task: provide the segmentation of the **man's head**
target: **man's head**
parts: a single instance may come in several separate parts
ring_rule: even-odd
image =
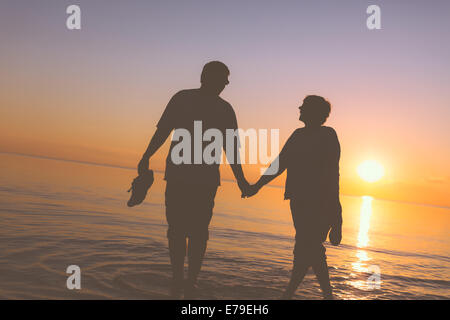
[[[203,68],[201,76],[201,88],[213,94],[219,95],[223,90],[228,83],[229,83],[228,78],[230,72],[227,66],[223,63],[219,61],[211,61],[206,64]]]
[[[299,120],[305,123],[305,125],[312,126],[320,126],[325,123],[329,115],[331,110],[331,106],[329,102],[320,96],[313,95],[309,95],[303,100],[303,104],[299,107],[300,113]]]

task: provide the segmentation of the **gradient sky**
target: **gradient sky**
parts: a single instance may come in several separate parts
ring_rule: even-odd
[[[15,152],[135,167],[155,129],[155,125],[171,95],[180,89],[198,87],[201,67],[210,60],[222,60],[231,69],[230,84],[221,95],[234,106],[241,128],[280,128],[280,145],[300,123],[297,108],[306,94],[321,94],[332,103],[332,114],[327,124],[336,128],[341,144],[341,189],[344,194],[369,194],[375,197],[450,206],[450,132],[448,128],[450,117],[450,44],[447,38],[450,30],[450,1],[444,1],[164,1],[11,1],[0,2],[1,75],[0,81],[0,152]],[[366,159],[375,159],[384,165],[386,173],[382,180],[370,185],[358,178],[356,166]],[[72,3],[80,5],[82,12],[82,30],[67,31],[65,8]],[[366,9],[369,4],[379,4],[382,14],[382,30],[369,31],[366,27]],[[153,168],[163,169],[168,144],[152,161]],[[256,181],[258,168],[246,167],[250,180]],[[224,178],[230,178],[229,169],[225,168]]]

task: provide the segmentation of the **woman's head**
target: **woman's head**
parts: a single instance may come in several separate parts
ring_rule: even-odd
[[[305,125],[311,126],[320,126],[325,123],[329,115],[331,110],[331,106],[329,102],[320,96],[314,95],[307,95],[303,101],[303,104],[299,107],[300,113],[299,120],[305,123]]]

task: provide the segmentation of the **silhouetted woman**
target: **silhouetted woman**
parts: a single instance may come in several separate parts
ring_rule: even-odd
[[[284,146],[278,157],[271,166],[255,185],[251,186],[250,193],[246,196],[251,196],[258,192],[260,188],[271,181],[287,169],[287,175],[285,193],[285,199],[289,199],[296,236],[292,274],[289,284],[283,296],[284,299],[291,299],[310,267],[312,267],[317,277],[325,299],[332,299],[332,289],[330,282],[325,252],[324,242],[331,228],[330,240],[333,245],[337,245],[341,242],[342,211],[339,199],[339,169],[340,147],[336,133],[334,129],[323,125],[330,114],[330,103],[322,97],[311,95],[303,99],[303,105],[299,107],[300,111],[300,119],[306,126],[294,131]]]

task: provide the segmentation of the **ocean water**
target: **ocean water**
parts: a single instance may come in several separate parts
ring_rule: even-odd
[[[135,208],[127,208],[126,203],[129,195],[126,191],[136,172],[128,169],[6,154],[0,154],[0,285],[0,299],[167,299],[170,272],[164,210],[164,182],[160,173],[155,175],[156,180],[145,203]],[[336,298],[341,299],[450,299],[450,209],[446,208],[379,200],[368,197],[342,196],[344,224],[342,245],[336,247],[326,244],[330,275]],[[288,281],[291,267],[294,231],[287,202],[283,200],[282,188],[266,187],[252,199],[241,199],[237,186],[231,182],[224,181],[217,194],[215,210],[210,229],[210,240],[199,281],[200,297],[207,299],[278,299]],[[297,291],[295,299],[321,299],[320,290],[314,275],[309,273]],[[81,269],[81,290],[68,290],[66,268],[70,265],[78,265]]]

